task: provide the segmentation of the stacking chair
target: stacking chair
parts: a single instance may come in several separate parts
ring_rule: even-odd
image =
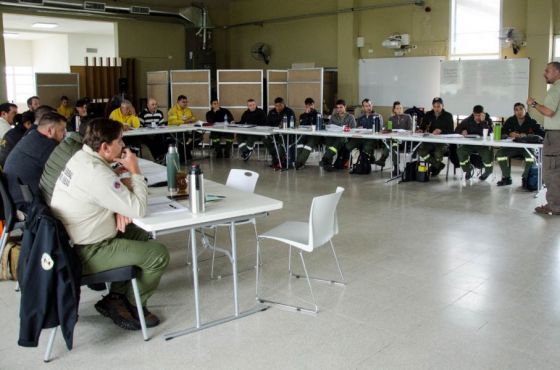
[[[303,276],[293,273],[291,263],[292,247],[299,249],[299,255],[313,302],[313,308],[307,308],[274,301],[259,297],[259,265],[257,262],[256,275],[256,299],[262,303],[269,303],[274,304],[304,312],[313,313],[318,313],[318,307],[312,287],[310,279],[343,286],[346,285],[334,247],[332,239],[338,232],[338,225],[336,213],[337,205],[344,190],[342,187],[337,187],[336,192],[321,196],[314,197],[311,206],[309,218],[309,222],[300,222],[288,221],[258,236],[257,241],[257,261],[259,261],[260,253],[260,244],[262,240],[267,239],[278,241],[289,245],[289,255],[288,268],[290,276],[298,278]],[[340,275],[341,281],[320,278],[310,277],[307,270],[303,255],[303,251],[311,253],[317,248],[327,244],[329,242]]]

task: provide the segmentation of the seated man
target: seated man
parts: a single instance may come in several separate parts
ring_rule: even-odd
[[[68,121],[67,128],[67,132],[75,132],[79,131],[80,126],[83,121],[88,117],[88,101],[85,99],[79,99],[76,103],[75,108],[75,112]]]
[[[362,151],[371,158],[374,159],[374,149],[379,148],[384,149],[382,156],[374,163],[382,167],[383,167],[388,156],[388,151],[381,140],[359,139],[349,139],[346,145],[347,150],[351,152],[355,148],[361,148]],[[380,128],[383,127],[383,117],[374,111],[371,100],[366,98],[362,101],[361,105],[362,107],[361,114],[356,121],[356,126],[359,128],[374,129],[376,123],[378,123]]]
[[[229,158],[231,153],[231,148],[233,140],[233,134],[221,133],[211,133],[210,137],[216,153],[216,158]],[[206,120],[208,123],[225,122],[227,118],[228,123],[232,123],[234,120],[233,116],[229,110],[220,106],[218,99],[211,99],[211,109],[206,114]]]
[[[269,111],[267,117],[267,126],[273,127],[282,128],[284,117],[288,123],[293,119],[294,125],[296,119],[294,111],[285,105],[284,99],[281,97],[277,97],[274,101],[274,108]],[[272,136],[265,136],[262,140],[272,158],[272,167],[276,170],[286,170],[290,164],[286,163],[286,154],[283,146],[276,140],[277,145],[274,144],[274,140]]]
[[[394,101],[392,110],[393,114],[388,120],[388,123],[390,120],[393,129],[412,131],[412,118],[409,114],[403,113],[403,105],[398,101]],[[404,149],[404,143],[399,144],[397,140],[391,140],[391,155],[392,159],[393,167],[392,175],[395,176],[399,173],[398,168],[399,164],[398,157],[398,153],[400,149],[401,153]],[[386,148],[384,148],[383,155],[388,155],[389,150]]]
[[[148,98],[146,106],[142,111],[138,117],[142,127],[152,127],[165,126],[165,119],[162,111],[158,109],[158,102],[153,98]],[[167,135],[157,134],[153,135],[143,135],[141,140],[149,149],[154,159],[159,162],[163,161],[167,150]]]
[[[339,151],[345,144],[345,139],[337,137],[327,137],[324,139],[326,150],[321,162],[323,167],[326,171],[334,171],[333,160],[336,154],[337,156]],[[353,115],[349,114],[346,110],[346,104],[344,100],[340,99],[336,101],[335,111],[331,116],[328,124],[340,126],[347,126],[351,128],[356,128],[356,121]]]
[[[73,108],[70,106],[68,97],[63,95],[60,99],[60,104],[58,108],[57,109],[57,113],[58,113],[63,116],[68,120],[72,116],[73,112]]]
[[[62,142],[53,150],[45,164],[44,169],[39,182],[39,188],[46,204],[50,205],[55,184],[66,164],[75,153],[82,149],[83,145],[83,138],[90,120],[86,120],[79,126],[79,132],[69,132]]]
[[[473,176],[474,169],[470,161],[470,155],[473,153],[478,153],[482,160],[484,168],[484,173],[478,178],[482,181],[485,181],[493,171],[493,155],[492,148],[487,146],[475,145],[459,145],[457,151],[458,158],[462,169],[465,174],[465,179],[468,180]],[[487,128],[490,134],[492,131],[492,123],[488,116],[481,105],[477,105],[473,107],[473,113],[459,124],[456,129],[456,132],[464,136],[469,135],[476,135],[483,136],[483,130]]]
[[[178,125],[192,123],[196,122],[196,118],[193,114],[190,108],[188,108],[188,98],[184,95],[179,95],[177,99],[177,103],[168,111],[168,125]]]
[[[152,327],[159,324],[159,319],[146,309],[147,300],[154,292],[169,261],[169,254],[164,245],[149,239],[148,233],[130,224],[132,218],[145,216],[148,196],[147,186],[140,171],[136,157],[129,149],[123,149],[124,145],[122,139],[123,126],[116,121],[104,119],[94,119],[87,125],[83,148],[70,158],[55,185],[51,202],[52,211],[63,223],[82,263],[82,270],[84,275],[131,265],[137,266],[141,271],[137,278],[147,326]],[[94,306],[103,315],[111,318],[115,324],[122,328],[130,330],[139,330],[140,326],[134,305],[134,296],[130,282],[111,283],[111,292]],[[110,166],[115,162],[120,163],[131,175],[129,182],[122,182]]]
[[[27,103],[28,111],[25,112],[34,112],[41,106],[40,102],[40,98],[37,96],[32,96],[27,99]]]
[[[267,126],[267,118],[266,114],[262,109],[258,107],[256,101],[253,99],[247,99],[247,110],[242,115],[241,120],[237,123],[244,125]],[[241,158],[245,161],[249,160],[253,152],[254,143],[259,140],[259,136],[238,134],[237,137],[238,147]]]
[[[132,128],[140,128],[140,122],[137,116],[134,108],[131,102],[127,100],[122,100],[120,107],[112,111],[109,117],[111,119],[121,123],[123,125],[123,129],[126,131]]]
[[[544,137],[545,133],[543,129],[526,111],[524,104],[519,102],[514,104],[514,116],[509,117],[502,128],[502,136],[506,136],[513,139],[530,135],[537,135]],[[509,158],[514,157],[523,157],[525,161],[525,165],[522,177],[522,186],[525,187],[529,171],[535,160],[535,155],[533,150],[527,150],[523,148],[500,148],[496,154],[496,159],[502,171],[502,179],[496,183],[500,186],[512,185],[511,172],[511,167],[509,162]]]
[[[10,153],[16,145],[24,136],[27,132],[33,125],[35,113],[27,111],[21,115],[20,122],[16,122],[15,127],[6,132],[2,140],[0,140],[0,166],[4,167],[7,158]]]
[[[39,121],[36,129],[32,130],[21,140],[17,144],[8,156],[4,168],[4,175],[7,182],[9,192],[17,208],[25,213],[27,206],[20,189],[19,178],[24,184],[28,185],[34,194],[38,194],[39,188],[39,182],[45,165],[50,155],[55,148],[64,138],[66,131],[66,119],[57,113],[50,112],[43,115]]]
[[[299,142],[296,147],[296,161],[295,168],[298,170],[303,168],[313,148],[321,143],[321,136],[302,135]],[[317,119],[322,119],[321,114],[314,107],[314,101],[310,96],[304,100],[305,110],[300,116],[300,126],[309,126],[317,124]]]
[[[454,133],[454,127],[453,116],[443,108],[443,100],[439,97],[435,97],[432,102],[432,109],[425,114],[420,127],[416,132],[425,132],[433,135],[450,134]],[[418,150],[418,155],[420,159],[430,164],[430,171],[433,176],[437,176],[445,166],[443,162],[444,155],[448,150],[448,144],[422,143]]]
[[[12,129],[12,125],[14,125],[14,119],[17,112],[17,105],[10,103],[4,103],[0,105],[0,139],[3,139],[5,134]]]

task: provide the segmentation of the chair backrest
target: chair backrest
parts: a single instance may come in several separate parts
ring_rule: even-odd
[[[250,193],[253,193],[256,186],[257,181],[259,177],[259,173],[243,169],[231,169],[226,182],[226,186],[232,187],[239,190]]]
[[[0,195],[2,203],[3,215],[6,222],[5,227],[8,231],[11,231],[16,221],[16,208],[10,195],[7,189],[6,183],[3,175],[0,173]]]
[[[338,223],[336,213],[336,209],[341,196],[344,190],[342,187],[337,187],[336,191],[337,192],[321,196],[314,197],[311,206],[309,222],[309,243],[310,251],[314,248],[322,245],[330,241],[332,237],[338,233]]]

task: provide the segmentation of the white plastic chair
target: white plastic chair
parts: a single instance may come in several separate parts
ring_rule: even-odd
[[[291,260],[291,251],[292,247],[298,248],[301,261],[310,292],[313,300],[314,308],[308,308],[287,304],[266,299],[259,297],[259,265],[257,262],[256,277],[256,299],[262,303],[269,303],[274,304],[304,312],[314,313],[318,313],[318,308],[311,284],[310,279],[338,285],[346,285],[342,271],[331,239],[338,233],[338,225],[336,213],[336,207],[345,188],[337,187],[336,192],[321,196],[314,197],[311,206],[309,218],[309,222],[302,222],[288,221],[262,234],[257,237],[257,261],[259,261],[260,255],[260,241],[264,239],[269,239],[278,241],[289,245],[289,258],[288,269],[290,275],[300,279],[301,276],[292,272]],[[341,281],[337,281],[329,279],[310,277],[306,267],[303,255],[303,251],[310,252],[317,248],[327,244],[329,242],[338,269],[340,274]]]
[[[260,174],[256,172],[243,169],[231,169],[226,182],[226,186],[249,193],[253,193]],[[219,227],[231,227],[231,223],[220,224],[214,225],[208,228],[214,231],[212,243],[208,240],[208,236],[203,231],[201,232],[202,238],[202,244],[205,248],[212,249],[211,276],[212,280],[214,277],[214,266],[216,251],[224,253],[231,261],[232,257],[230,251],[219,247],[218,248],[216,243],[217,239],[217,232]],[[252,224],[255,232],[255,238],[257,237],[256,218],[251,218],[251,219],[236,221],[235,223],[235,227],[240,226],[238,225]],[[218,278],[222,278],[221,274]]]

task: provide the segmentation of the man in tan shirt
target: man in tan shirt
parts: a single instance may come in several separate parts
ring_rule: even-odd
[[[141,271],[137,279],[147,326],[151,327],[159,324],[159,319],[146,309],[146,302],[154,292],[169,261],[169,253],[164,245],[149,239],[148,233],[130,224],[132,218],[144,217],[147,207],[147,186],[140,171],[136,157],[129,149],[123,149],[122,135],[123,127],[119,122],[106,119],[97,119],[89,123],[83,140],[84,144],[83,149],[75,153],[67,163],[55,185],[51,202],[51,209],[64,225],[72,241],[83,266],[83,275],[131,265],[137,266]],[[112,283],[111,293],[94,306],[102,314],[111,318],[118,326],[130,330],[139,330],[140,326],[135,308],[132,304],[134,295],[129,282]],[[116,162],[131,174],[130,181],[121,180],[110,165]]]

